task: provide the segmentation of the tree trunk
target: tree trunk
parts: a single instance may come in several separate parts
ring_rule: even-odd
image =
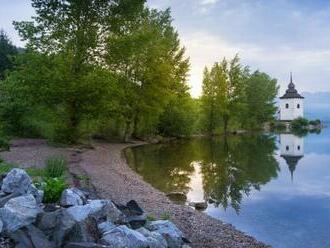
[[[225,115],[223,118],[224,124],[224,134],[227,135],[228,128],[229,116]]]

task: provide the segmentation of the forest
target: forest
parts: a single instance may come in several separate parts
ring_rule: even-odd
[[[216,135],[240,129],[249,130],[261,129],[264,123],[272,122],[277,110],[275,103],[278,90],[277,81],[265,73],[251,70],[248,66],[242,64],[238,55],[233,58],[224,58],[219,54],[219,61],[209,68],[204,68],[203,91],[199,98],[192,98],[188,84],[190,64],[188,55],[173,24],[170,9],[158,10],[148,7],[145,0],[31,0],[36,14],[30,21],[14,22],[15,28],[26,45],[22,48],[15,47],[5,31],[0,32],[0,129],[2,137],[42,137],[54,142],[73,144],[94,137],[101,137],[105,139],[127,141],[132,138],[142,139],[156,135],[170,137],[185,137],[197,134]]]

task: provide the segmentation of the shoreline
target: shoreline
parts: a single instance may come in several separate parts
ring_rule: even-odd
[[[134,199],[146,212],[150,216],[154,216],[158,218],[165,214],[169,215],[171,220],[182,230],[188,240],[192,242],[191,247],[211,248],[218,247],[226,247],[230,248],[241,247],[271,247],[258,241],[254,238],[238,230],[230,224],[224,223],[220,220],[211,217],[204,213],[195,210],[187,206],[177,205],[171,202],[165,194],[154,188],[139,175],[128,166],[124,152],[126,148],[149,144],[145,142],[123,143],[108,143],[96,141],[93,144],[94,149],[58,148],[51,147],[44,143],[23,142],[22,146],[16,146],[9,152],[0,153],[1,157],[10,162],[20,164],[32,157],[34,158],[33,163],[41,166],[42,162],[46,155],[58,154],[64,152],[68,159],[70,175],[73,175],[73,184],[75,184],[75,175],[83,175],[88,177],[88,184],[92,189],[96,191],[97,196],[110,199],[119,204],[125,204],[130,200]]]

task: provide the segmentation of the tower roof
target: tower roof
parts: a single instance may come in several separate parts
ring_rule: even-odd
[[[288,89],[287,89],[285,94],[281,97],[279,98],[282,99],[288,99],[297,98],[304,99],[304,97],[300,95],[296,89],[295,90],[295,86],[292,79],[292,73],[290,73],[290,82],[288,86]]]

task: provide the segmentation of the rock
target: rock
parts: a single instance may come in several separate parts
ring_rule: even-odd
[[[121,225],[104,234],[100,242],[113,248],[147,248],[149,247],[147,238],[145,236],[138,232],[128,228],[127,226]]]
[[[150,248],[166,248],[167,246],[167,242],[164,237],[160,234],[156,232],[151,232],[145,228],[143,227],[140,228],[136,230],[142,234],[147,238],[148,242]]]
[[[132,229],[137,229],[144,226],[146,223],[146,216],[144,215],[138,215],[136,216],[130,216],[126,218],[126,220],[130,225]]]
[[[97,239],[99,234],[97,226],[97,221],[107,219],[113,222],[117,221],[123,218],[123,214],[116,208],[112,201],[106,200],[91,200],[88,204],[79,206],[73,206],[66,209],[61,209],[55,218],[56,223],[52,233],[51,237],[55,242],[57,246],[61,246],[67,242],[93,242]],[[49,217],[47,221],[46,222],[51,218]]]
[[[159,220],[157,221],[153,221],[148,224],[147,226],[147,230],[156,232],[162,235],[166,240],[169,248],[175,248],[180,247],[184,244],[182,239],[183,235],[181,231],[171,222],[167,220]]]
[[[36,220],[37,215],[42,211],[38,206],[33,196],[30,194],[11,199],[6,203],[4,207],[0,209],[0,216],[2,220],[4,225],[4,229],[10,232],[15,231],[20,228],[28,225],[32,223]]]
[[[0,234],[2,231],[3,227],[3,223],[0,218]]]
[[[11,170],[3,180],[1,190],[6,193],[10,193],[17,192],[21,194],[25,194],[32,183],[31,179],[25,171],[21,169],[16,168]]]
[[[38,204],[42,203],[43,198],[44,194],[44,192],[43,191],[38,189],[32,184],[31,184],[27,190],[27,194],[32,194],[34,197],[37,203]]]
[[[200,211],[204,211],[208,206],[207,202],[193,202],[189,203],[189,206],[191,206],[195,208],[196,210]]]
[[[63,191],[62,193],[60,202],[61,206],[66,207],[83,205],[86,204],[87,200],[86,197],[83,192],[76,188],[71,188]]]
[[[3,207],[10,199],[15,198],[21,195],[19,194],[21,193],[15,192],[4,196],[0,198],[0,207]]]
[[[108,232],[114,228],[117,227],[110,221],[106,221],[101,223],[98,225],[98,228],[100,232],[102,235],[107,232]]]
[[[140,207],[135,200],[130,200],[132,201],[129,201],[126,205],[129,211],[129,215],[131,216],[138,215],[143,215],[144,212]]]
[[[82,221],[88,217],[88,216],[92,216],[96,218],[97,220],[102,218],[106,218],[114,223],[119,222],[121,222],[124,218],[124,217],[120,210],[116,207],[112,201],[108,200],[93,200],[88,203],[88,204],[81,206],[74,206],[67,209],[66,210],[68,214],[73,220],[78,222]]]
[[[64,237],[64,242],[96,242],[101,236],[101,235],[97,227],[97,221],[92,217],[88,217],[88,218],[83,221],[84,222],[75,223],[73,227],[68,231]]]
[[[14,232],[9,234],[12,239],[16,242],[16,247],[23,247],[42,248],[55,248],[55,245],[49,241],[45,235],[38,229],[34,226],[32,225],[28,225],[30,226],[24,227]]]
[[[165,195],[172,201],[176,203],[184,204],[187,200],[187,197],[185,193],[181,192],[171,192]]]
[[[66,248],[108,248],[109,246],[104,245],[95,243],[87,242],[71,242],[67,244],[63,247]]]
[[[39,214],[38,213],[37,219],[35,224],[38,228],[44,232],[46,236],[50,237],[54,232],[55,228],[59,225],[60,225],[60,221],[62,216],[62,209],[58,209],[58,210],[51,212],[43,212]]]

